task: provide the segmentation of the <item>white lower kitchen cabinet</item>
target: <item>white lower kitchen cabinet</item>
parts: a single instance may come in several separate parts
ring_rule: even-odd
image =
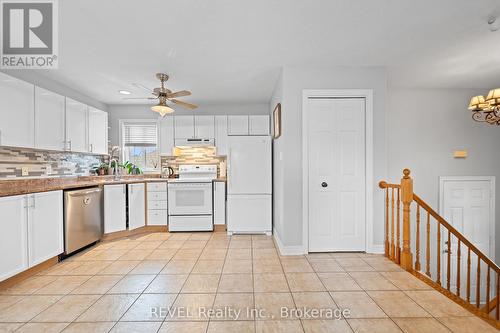
[[[49,192],[31,194],[27,196],[28,214],[28,250],[29,266],[31,267],[43,262],[64,252],[63,233],[63,191],[51,191]]]
[[[128,198],[129,220],[129,230],[137,229],[146,225],[146,221],[145,214],[146,216],[145,207],[145,183],[140,183],[136,184],[128,184]]]
[[[226,224],[226,186],[225,182],[214,182],[213,190],[214,192],[214,224],[218,225],[222,225]]]
[[[116,185],[104,185],[104,234],[120,231],[126,230],[126,184],[118,184]]]
[[[4,280],[60,254],[64,252],[63,233],[63,194],[61,190],[33,194],[0,198],[0,226],[2,231],[0,235],[0,281]]]
[[[0,232],[0,281],[4,280],[21,272],[28,268],[28,251],[27,228],[27,214],[26,203],[27,197],[23,195],[21,196],[13,196],[0,198],[0,224],[2,232]]]
[[[147,225],[162,226],[167,226],[168,222],[167,182],[151,182],[147,184],[147,210]]]

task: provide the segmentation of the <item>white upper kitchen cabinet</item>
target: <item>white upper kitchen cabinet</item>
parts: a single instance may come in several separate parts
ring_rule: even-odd
[[[88,151],[93,153],[102,154],[108,154],[108,113],[94,108],[89,106],[88,111],[88,138],[89,144]]]
[[[211,116],[208,115],[204,116],[196,116],[194,117],[195,127],[195,138],[214,138],[215,136],[215,127],[214,116]]]
[[[87,139],[87,113],[88,107],[84,104],[66,97],[66,132],[67,150],[78,152],[88,152]]]
[[[32,148],[35,146],[34,133],[34,85],[12,77],[0,72],[0,145],[16,147],[25,147]]]
[[[160,155],[167,155],[171,156],[173,154],[174,140],[174,118],[167,115],[159,120],[160,145]]]
[[[227,155],[228,149],[228,139],[227,116],[215,116],[215,135],[216,155]]]
[[[63,150],[66,148],[65,139],[65,97],[63,96],[39,87],[35,87],[35,147],[39,149],[56,150]]]
[[[1,229],[0,236],[0,281],[4,280],[27,269],[28,265],[27,227],[26,195],[14,196],[0,198],[0,225]]]
[[[175,116],[174,120],[175,134],[175,139],[179,139],[194,138],[195,133],[194,126],[194,116]]]
[[[250,115],[249,118],[249,134],[252,135],[269,135],[270,131],[270,119],[268,115]]]
[[[128,191],[129,223],[129,230],[137,229],[137,228],[145,226],[145,213],[146,215],[145,206],[145,183],[140,183],[136,184],[128,184]]]
[[[231,116],[227,116],[228,135],[248,135],[249,133],[249,117],[246,115],[239,115],[235,116],[233,115]]]
[[[104,234],[120,231],[126,230],[126,184],[117,184],[115,185],[104,185]]]
[[[27,196],[28,214],[28,249],[29,267],[32,267],[58,255],[64,252],[63,233],[63,191],[51,191],[49,192],[31,194]]]

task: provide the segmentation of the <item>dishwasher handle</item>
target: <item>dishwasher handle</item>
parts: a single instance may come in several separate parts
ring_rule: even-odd
[[[84,191],[84,190],[72,192],[69,192],[68,195],[74,197],[84,196],[89,195],[94,193],[98,193],[102,191],[101,190],[100,188],[95,188],[97,189],[92,189]]]

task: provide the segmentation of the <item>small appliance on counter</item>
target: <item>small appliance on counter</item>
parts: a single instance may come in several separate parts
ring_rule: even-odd
[[[213,180],[217,178],[217,165],[181,165],[179,168],[179,178],[175,178],[168,182],[168,203],[169,231],[213,231]]]
[[[165,167],[163,167],[162,170],[161,177],[164,178],[173,178],[175,177],[175,173],[173,168],[169,166]]]

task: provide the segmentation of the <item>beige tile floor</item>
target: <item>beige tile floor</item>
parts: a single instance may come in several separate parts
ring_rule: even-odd
[[[135,237],[102,243],[8,289],[0,292],[0,332],[190,332],[384,332],[492,332],[496,330],[406,272],[382,256],[357,253],[312,254],[305,256],[280,256],[270,236],[228,236],[223,233],[153,233]],[[313,318],[298,315],[282,317],[283,306],[289,314],[294,310],[314,309],[335,311],[350,310],[336,321],[327,311]]]

